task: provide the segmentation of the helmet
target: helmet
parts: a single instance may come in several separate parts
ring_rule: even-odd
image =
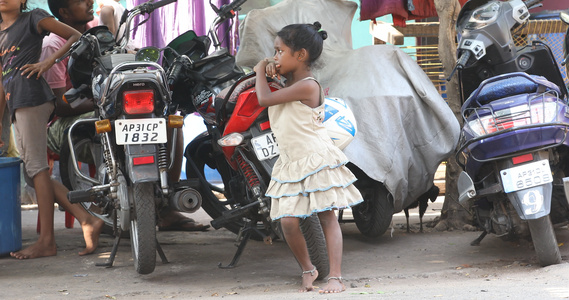
[[[343,149],[353,140],[357,131],[357,127],[355,118],[352,112],[344,100],[340,98],[325,98],[325,114],[323,122],[323,125],[327,128],[328,134],[334,143],[338,148]]]

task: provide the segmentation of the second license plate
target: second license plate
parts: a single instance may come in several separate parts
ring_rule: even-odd
[[[118,145],[141,144],[152,144],[167,143],[167,136],[166,123],[165,119],[159,118],[148,118],[146,119],[131,119],[115,120],[115,130],[116,142]]]
[[[547,159],[530,163],[499,171],[501,176],[505,193],[508,193],[548,183],[553,181],[549,161]]]
[[[252,139],[251,140],[255,153],[257,157],[260,161],[272,158],[280,154],[276,140],[275,135],[271,132],[266,134],[265,134]]]

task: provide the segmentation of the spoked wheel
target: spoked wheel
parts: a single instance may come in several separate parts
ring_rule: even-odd
[[[134,211],[131,218],[130,234],[131,236],[131,247],[134,261],[135,269],[139,274],[148,274],[154,271],[156,262],[157,241],[156,238],[156,221],[154,195],[154,188],[153,183],[139,183],[134,185],[130,188],[132,197],[131,199],[134,204]]]
[[[561,263],[561,257],[560,252],[551,221],[549,216],[545,216],[538,219],[527,221],[529,226],[534,247],[541,266],[546,266]]]

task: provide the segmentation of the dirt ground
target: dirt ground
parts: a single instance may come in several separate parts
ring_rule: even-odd
[[[250,241],[235,269],[219,269],[218,263],[228,264],[236,249],[234,245],[235,235],[225,229],[202,232],[159,232],[158,238],[170,263],[164,265],[158,260],[155,272],[148,275],[138,275],[134,270],[128,238],[121,243],[113,268],[96,267],[95,263],[102,262],[109,256],[113,241],[110,236],[102,236],[97,254],[81,257],[76,254],[83,246],[80,228],[66,229],[63,224],[63,213],[56,211],[56,230],[58,256],[22,261],[6,257],[0,258],[0,299],[197,299],[202,298],[249,299],[253,298],[272,299],[539,299],[569,299],[569,230],[566,226],[555,229],[564,261],[560,265],[539,268],[531,243],[522,241],[517,243],[505,242],[489,234],[478,247],[468,245],[480,233],[459,231],[437,232],[428,227],[424,233],[418,233],[418,216],[416,208],[410,212],[414,233],[405,233],[405,216],[401,213],[394,216],[393,231],[374,241],[361,236],[354,223],[342,224],[344,239],[343,274],[348,291],[335,295],[320,295],[316,292],[301,294],[296,292],[300,279],[300,270],[286,244],[279,240],[270,245],[255,241]],[[37,239],[35,231],[37,210],[22,211],[24,247]],[[442,197],[430,206],[425,218],[426,223],[439,215]],[[209,222],[210,218],[200,210],[191,216],[202,222]],[[322,286],[325,282],[317,281],[316,285]]]

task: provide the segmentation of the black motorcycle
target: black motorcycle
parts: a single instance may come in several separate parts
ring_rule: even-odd
[[[154,272],[157,251],[165,263],[166,259],[156,238],[157,209],[167,206],[180,211],[191,212],[199,208],[201,199],[199,193],[190,187],[170,182],[167,174],[173,165],[176,130],[183,126],[183,118],[176,115],[176,106],[172,104],[165,71],[159,64],[145,60],[143,56],[127,53],[126,48],[130,35],[126,35],[117,42],[106,26],[99,26],[90,29],[73,45],[65,57],[69,56],[68,71],[74,88],[65,93],[64,97],[72,106],[91,97],[96,105],[94,117],[78,119],[68,130],[67,146],[62,147],[60,164],[63,181],[70,190],[68,199],[73,203],[81,203],[92,214],[100,218],[113,229],[116,236],[111,255],[103,266],[112,266],[121,237],[121,231],[130,232],[131,245],[136,271],[141,274]],[[159,7],[175,2],[175,0],[164,0],[156,2],[149,1],[135,7],[123,16],[126,32],[130,32],[131,23],[135,17],[141,14],[149,14]],[[86,163],[92,168],[85,168]]]

